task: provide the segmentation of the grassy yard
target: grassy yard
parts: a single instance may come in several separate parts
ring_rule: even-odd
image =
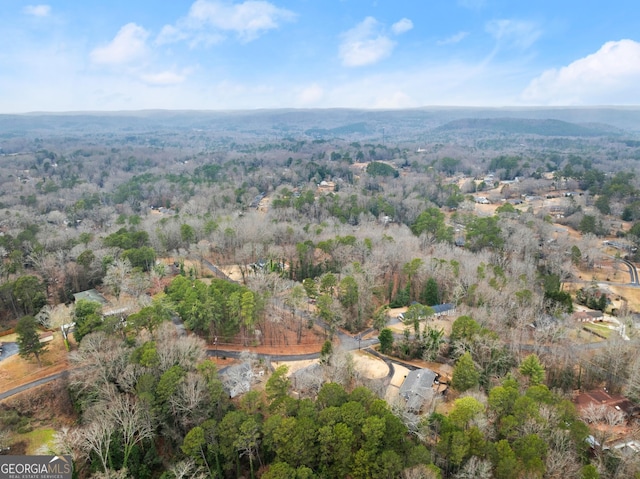
[[[592,323],[588,323],[583,326],[586,330],[592,331],[606,338],[609,338],[615,331],[604,325]]]
[[[21,434],[17,433],[13,435],[13,442],[19,442],[24,441],[26,444],[26,455],[34,455],[39,453],[43,453],[43,446],[49,449],[53,440],[54,435],[56,431],[53,429],[37,429],[30,432]]]

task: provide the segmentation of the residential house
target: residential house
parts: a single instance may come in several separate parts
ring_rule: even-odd
[[[251,366],[247,361],[240,364],[229,366],[221,376],[224,387],[230,398],[234,398],[249,391],[254,380],[254,373]]]
[[[582,412],[591,407],[598,406],[617,411],[622,412],[627,420],[637,417],[640,409],[632,403],[627,397],[620,395],[612,395],[604,388],[581,393],[574,398],[574,402],[579,412]]]
[[[456,313],[456,307],[454,303],[445,303],[443,304],[435,305],[430,307],[434,310],[434,316],[438,317],[445,316],[450,316]]]
[[[604,320],[604,313],[598,310],[590,310],[586,311],[578,311],[573,313],[572,319],[579,322],[589,322],[600,321]]]
[[[399,390],[400,397],[404,399],[408,410],[419,414],[425,402],[432,399],[435,394],[434,388],[434,384],[437,383],[438,374],[428,369],[425,368],[411,371],[406,377]]]
[[[82,299],[97,302],[103,305],[108,303],[107,299],[95,289],[91,289],[76,293],[73,295],[76,302]]]

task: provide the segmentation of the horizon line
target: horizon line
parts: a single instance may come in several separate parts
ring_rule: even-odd
[[[629,110],[640,109],[640,104],[635,105],[555,105],[551,106],[535,105],[524,106],[520,105],[486,106],[444,105],[431,105],[415,107],[393,108],[334,107],[284,107],[245,109],[180,109],[152,108],[124,110],[120,109],[108,110],[39,110],[19,112],[0,112],[0,116],[53,115],[107,114],[165,113],[254,113],[274,111],[296,111],[303,112],[347,110],[358,111],[385,112],[394,112],[428,110],[545,110],[589,110],[606,109]]]

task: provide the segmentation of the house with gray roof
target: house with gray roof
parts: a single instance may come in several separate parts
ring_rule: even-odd
[[[250,391],[254,379],[254,373],[250,363],[248,362],[244,362],[239,364],[230,366],[220,375],[225,389],[231,399]]]
[[[73,294],[75,302],[82,299],[97,302],[103,305],[107,304],[108,302],[104,296],[94,289],[91,289],[84,291]]]
[[[400,397],[404,399],[408,410],[417,413],[420,411],[425,401],[430,400],[434,395],[434,391],[433,386],[438,377],[436,373],[428,369],[425,368],[411,371],[406,377],[399,390]]]

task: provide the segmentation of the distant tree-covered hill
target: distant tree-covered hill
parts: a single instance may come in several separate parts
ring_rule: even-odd
[[[564,108],[478,108],[430,107],[425,108],[398,110],[324,109],[289,109],[226,111],[183,111],[155,110],[139,111],[0,114],[0,139],[26,135],[44,137],[64,132],[73,133],[81,131],[85,134],[124,132],[132,135],[153,132],[227,132],[235,136],[242,134],[257,138],[303,135],[319,138],[356,137],[375,141],[386,140],[416,139],[432,128],[444,127],[445,131],[460,130],[460,125],[468,124],[463,128],[499,129],[506,132],[539,134],[547,136],[595,136],[612,134],[616,128],[632,131],[640,131],[640,109],[634,107]],[[559,127],[566,121],[570,126]],[[554,135],[549,135],[545,130],[550,130]],[[473,126],[469,126],[473,118]]]
[[[448,131],[475,130],[490,131],[495,133],[555,136],[593,137],[620,134],[619,130],[609,125],[603,124],[597,124],[582,125],[554,119],[541,119],[497,118],[466,118],[452,121],[434,129],[441,132]]]
[[[305,134],[309,136],[320,137],[332,137],[344,135],[361,134],[367,134],[371,132],[371,128],[364,122],[359,122],[328,129],[326,128],[314,128],[306,130]]]

